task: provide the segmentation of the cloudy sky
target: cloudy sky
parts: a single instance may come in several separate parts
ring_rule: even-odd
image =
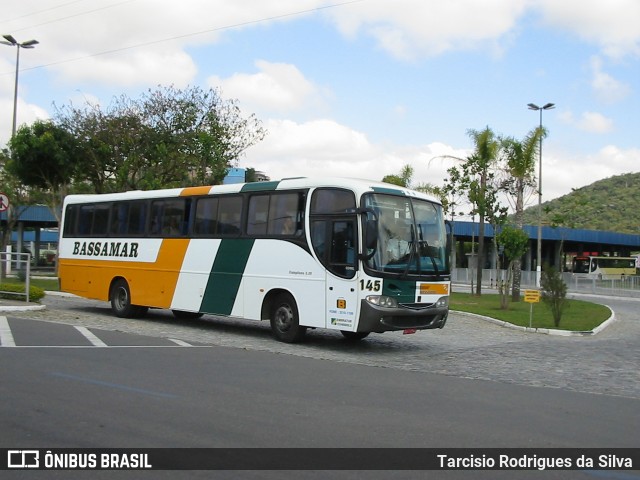
[[[0,18],[0,34],[11,34],[20,42],[38,39],[37,48],[20,50],[18,125],[51,116],[56,106],[92,102],[107,106],[114,97],[124,94],[132,98],[157,85],[220,87],[223,98],[236,99],[246,113],[255,113],[269,132],[264,141],[248,150],[238,166],[262,170],[274,179],[290,176],[338,175],[380,180],[384,175],[398,173],[406,163],[415,168],[414,183],[442,184],[451,161],[440,158],[446,155],[465,157],[471,147],[468,130],[491,127],[496,133],[521,138],[540,123],[539,113],[527,109],[527,104],[555,103],[557,108],[543,112],[543,122],[550,133],[543,146],[543,199],[558,197],[576,188],[613,175],[640,171],[640,0],[294,0],[23,0],[4,4]],[[0,145],[5,145],[11,133],[16,57],[16,48],[0,45]]]

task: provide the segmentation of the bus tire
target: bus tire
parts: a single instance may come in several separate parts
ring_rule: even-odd
[[[112,285],[109,295],[112,309],[116,316],[120,318],[134,318],[143,316],[148,311],[148,307],[144,307],[131,304],[131,299],[130,290],[127,282],[123,279],[117,279]]]
[[[370,332],[354,332],[341,330],[341,332],[345,339],[349,341],[358,341],[363,339],[367,337],[368,336]]]
[[[172,312],[175,318],[183,320],[198,319],[202,317],[204,313],[197,312],[193,312],[178,310],[172,310]]]
[[[306,332],[306,327],[299,325],[299,316],[297,306],[292,296],[288,293],[281,293],[275,299],[272,306],[270,321],[272,332],[275,338],[280,341],[287,343],[295,343],[301,341]]]

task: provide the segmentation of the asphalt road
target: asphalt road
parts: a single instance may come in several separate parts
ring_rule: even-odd
[[[298,447],[345,448],[360,447],[587,448],[639,447],[640,382],[638,378],[640,331],[637,301],[613,300],[618,321],[596,337],[564,338],[513,331],[453,314],[446,329],[408,336],[384,334],[354,345],[331,333],[313,332],[303,345],[286,345],[273,341],[266,326],[220,318],[180,323],[164,312],[152,312],[148,319],[135,321],[112,318],[105,304],[83,300],[51,298],[46,311],[6,315],[6,325],[17,348],[0,348],[0,445],[7,448],[246,447]],[[303,472],[91,472],[91,478],[123,476],[130,478],[286,478],[425,478],[425,472]],[[590,471],[556,472],[447,472],[427,472],[430,478],[539,478],[640,478],[637,472]],[[26,478],[66,478],[82,472],[30,472]],[[21,472],[6,472],[15,479]]]

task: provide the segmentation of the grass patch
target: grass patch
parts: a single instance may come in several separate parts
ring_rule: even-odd
[[[517,302],[510,302],[509,310],[500,310],[500,300],[499,295],[491,294],[485,294],[478,296],[467,293],[452,293],[450,301],[450,308],[454,310],[477,314],[508,322],[518,326],[529,327],[530,304],[523,301]],[[579,300],[569,300],[569,305],[563,314],[559,329],[574,331],[591,331],[611,316],[610,310],[606,306]],[[542,302],[533,304],[533,316],[532,327],[555,329],[552,315],[550,309]]]
[[[13,300],[24,301],[26,302],[27,298],[24,294],[26,285],[22,283],[0,283],[0,298]],[[45,295],[45,291],[38,287],[31,285],[29,287],[29,302],[39,302]]]
[[[45,279],[47,278],[30,278],[30,286],[34,286],[39,288],[43,290],[54,291],[59,291],[59,283],[57,278]],[[14,277],[8,277],[1,283],[10,284],[17,284],[22,285],[25,283]]]

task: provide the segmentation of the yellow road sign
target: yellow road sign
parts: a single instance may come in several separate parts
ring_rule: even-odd
[[[524,301],[530,303],[536,303],[540,302],[540,291],[538,290],[525,290],[524,293]]]

